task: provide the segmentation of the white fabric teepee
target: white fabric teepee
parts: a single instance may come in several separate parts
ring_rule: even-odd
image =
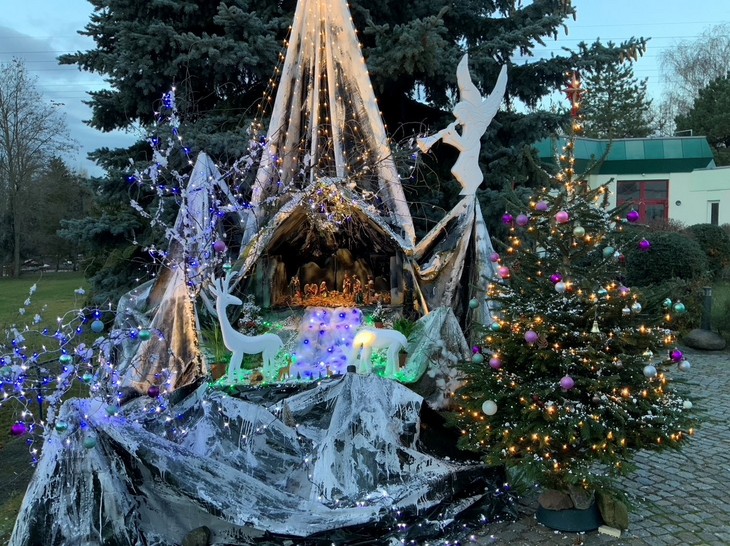
[[[388,224],[412,245],[415,238],[413,224],[389,145],[388,140],[347,4],[345,0],[311,0],[297,5],[285,60],[282,68],[261,163],[256,178],[251,201],[256,214],[249,217],[244,242],[244,247],[293,194],[320,178],[339,179],[341,183],[371,202]]]

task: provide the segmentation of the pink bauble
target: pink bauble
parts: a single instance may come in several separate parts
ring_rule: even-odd
[[[549,209],[549,205],[546,201],[542,200],[538,202],[537,203],[535,207],[538,212],[544,212],[548,210]]]
[[[495,252],[490,255],[489,259],[492,263],[496,263],[499,262],[500,258],[500,255],[497,253]]]
[[[562,378],[561,377],[560,384],[561,388],[566,391],[571,389],[575,386],[575,382],[572,377],[566,374],[567,375]]]
[[[496,370],[501,368],[502,364],[501,360],[497,357],[495,356],[491,358],[490,357],[489,363],[490,367]]]
[[[562,224],[567,223],[570,219],[569,213],[565,211],[560,211],[556,213],[555,218],[557,223]]]
[[[221,254],[227,251],[227,246],[224,241],[220,240],[216,240],[213,244],[213,248],[215,252]]]
[[[563,276],[559,273],[554,273],[554,274],[550,276],[550,281],[554,284],[555,284],[563,280]]]
[[[671,359],[676,362],[680,362],[683,358],[684,357],[683,352],[677,349],[674,349],[670,354]]]
[[[626,216],[626,218],[629,222],[634,223],[638,221],[640,217],[640,214],[635,210],[631,210]]]
[[[537,342],[539,337],[537,333],[535,331],[529,330],[524,334],[524,338],[527,343],[531,345]]]
[[[642,239],[639,243],[639,250],[643,252],[648,252],[651,248],[651,243],[647,240],[646,239]]]
[[[502,221],[503,223],[508,225],[512,223],[514,219],[514,217],[509,213],[505,213],[502,217]]]
[[[510,277],[510,272],[509,268],[505,266],[502,266],[498,268],[498,274],[502,279],[506,279]]]
[[[529,223],[529,218],[526,214],[521,214],[516,217],[516,222],[518,226],[523,227],[527,226]]]

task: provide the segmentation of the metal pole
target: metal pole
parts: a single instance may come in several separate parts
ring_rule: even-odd
[[[704,304],[701,325],[702,330],[711,330],[712,297],[712,287],[708,286],[703,288],[704,292]]]

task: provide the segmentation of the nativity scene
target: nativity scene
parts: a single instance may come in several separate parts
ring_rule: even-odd
[[[465,321],[487,321],[493,311],[482,289],[496,274],[492,247],[475,193],[483,178],[477,162],[481,137],[501,103],[508,79],[504,66],[492,93],[484,100],[469,76],[467,56],[458,66],[461,100],[454,109],[455,123],[417,144],[425,151],[439,138],[460,152],[452,173],[463,188],[463,199],[422,240],[418,239],[345,0],[326,2],[327,9],[312,9],[319,1],[298,3],[267,131],[262,139],[250,206],[236,207],[224,177],[202,151],[187,182],[176,223],[169,231],[165,272],[121,299],[111,335],[123,340],[109,345],[90,399],[73,399],[62,405],[25,499],[11,545],[68,544],[70,539],[117,545],[178,545],[195,529],[208,529],[210,544],[355,542],[363,537],[411,540],[438,535],[462,513],[475,508],[493,518],[510,510],[497,473],[434,443],[429,430],[443,430],[435,411],[447,408],[461,379],[456,365],[472,354],[462,327]],[[239,239],[225,238],[212,207],[216,198],[241,227]],[[269,331],[255,331],[256,322],[242,317],[248,307],[266,311]],[[224,371],[214,377],[213,338],[228,356]]]

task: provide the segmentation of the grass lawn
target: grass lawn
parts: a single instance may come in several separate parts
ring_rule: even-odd
[[[7,278],[0,278],[0,327],[6,327],[15,324],[19,325],[32,324],[33,317],[37,312],[45,320],[40,324],[49,328],[55,326],[56,317],[64,315],[67,311],[83,306],[85,296],[76,296],[73,291],[81,287],[89,288],[82,273],[75,272],[61,273],[39,273],[27,274],[17,279]],[[25,316],[20,315],[18,310],[25,307],[24,302],[29,296],[29,290],[35,283],[38,289],[31,298],[31,305],[27,307]],[[47,306],[46,311],[42,311],[43,305]]]
[[[725,280],[716,282],[713,287],[713,301],[711,319],[711,325],[712,329],[725,335],[730,334],[730,281]]]
[[[83,305],[85,296],[76,296],[73,291],[81,287],[88,289],[87,283],[80,272],[72,273],[39,273],[27,274],[17,279],[0,278],[0,342],[5,343],[4,329],[13,325],[22,331],[26,325],[34,329],[55,328],[57,317]],[[32,475],[31,457],[24,438],[12,438],[9,433],[10,427],[16,418],[19,404],[10,403],[0,408],[0,486],[4,494],[0,497],[0,543],[7,544],[28,483]],[[35,294],[30,296],[31,304],[27,308],[24,304],[34,283],[37,288]],[[37,313],[44,319],[37,325],[33,326],[33,318]],[[26,308],[25,316],[18,313],[20,308]]]

